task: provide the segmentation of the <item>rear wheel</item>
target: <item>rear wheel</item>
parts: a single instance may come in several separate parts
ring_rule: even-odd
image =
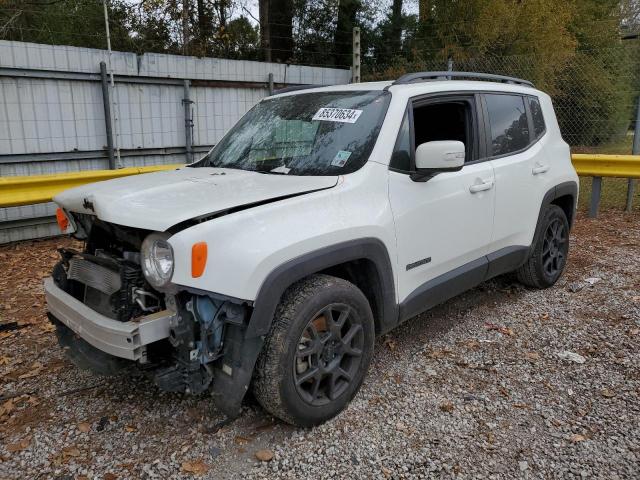
[[[531,255],[525,264],[517,271],[518,279],[523,284],[537,288],[547,288],[555,284],[561,275],[566,265],[569,247],[569,225],[564,211],[556,205],[549,205],[545,211],[541,220]]]
[[[266,410],[285,421],[300,426],[310,426],[319,424],[338,414],[354,396],[363,381],[371,359],[375,332],[372,313],[366,298],[358,288],[345,280],[325,275],[314,275],[295,284],[286,291],[276,311],[272,327],[256,367],[253,390],[257,399]]]

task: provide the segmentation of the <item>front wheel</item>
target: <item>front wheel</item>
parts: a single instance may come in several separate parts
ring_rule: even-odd
[[[343,410],[358,390],[364,378],[372,356],[375,332],[372,311],[366,298],[356,286],[344,280],[326,275],[313,275],[291,286],[285,293],[277,309],[271,330],[257,364],[253,388],[254,394],[262,406],[273,415],[289,423],[305,427],[319,424],[333,417]]]
[[[536,236],[532,252],[528,260],[517,272],[518,280],[525,285],[537,288],[547,288],[555,284],[561,275],[566,265],[569,247],[569,223],[563,210],[555,205],[550,205],[546,209],[542,217]]]

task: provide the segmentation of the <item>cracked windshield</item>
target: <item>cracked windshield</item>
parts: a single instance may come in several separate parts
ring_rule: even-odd
[[[303,94],[266,99],[250,110],[230,132],[204,157],[193,167],[213,167],[232,168],[274,174],[305,175],[339,175],[354,172],[364,165],[375,143],[389,103],[390,93],[383,91],[364,91],[360,92],[328,92]]]

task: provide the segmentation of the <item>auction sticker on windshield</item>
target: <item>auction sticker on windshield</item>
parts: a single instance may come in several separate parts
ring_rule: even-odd
[[[332,166],[342,167],[344,166],[351,155],[351,151],[341,151],[343,150],[339,151],[338,152],[334,158],[331,163]]]
[[[347,123],[355,123],[361,114],[362,110],[339,108],[320,108],[313,117],[312,120],[327,121]]]

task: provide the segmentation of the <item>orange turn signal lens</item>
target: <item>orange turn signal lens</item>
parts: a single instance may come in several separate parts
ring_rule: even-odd
[[[62,232],[66,231],[69,225],[69,220],[61,208],[57,208],[56,213],[56,219],[59,227]]]
[[[192,245],[192,252],[191,273],[193,278],[197,278],[201,276],[204,272],[207,260],[207,242],[199,242]]]

